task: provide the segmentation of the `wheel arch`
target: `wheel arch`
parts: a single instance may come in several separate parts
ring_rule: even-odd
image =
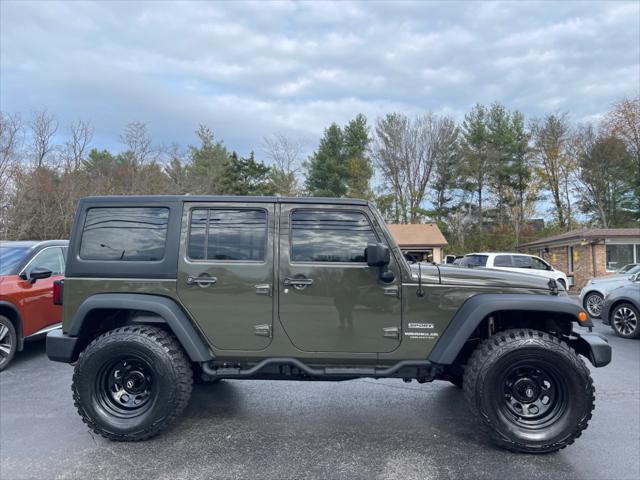
[[[90,296],[80,305],[69,325],[66,335],[77,338],[72,361],[76,360],[81,351],[96,337],[105,331],[132,323],[160,325],[169,330],[177,339],[191,360],[195,362],[202,362],[211,360],[213,356],[203,339],[180,306],[172,299],[158,295],[105,293]]]
[[[16,306],[12,303],[7,301],[0,301],[0,315],[4,316],[9,319],[15,328],[18,341],[17,347],[17,351],[23,350],[24,342],[23,331],[22,318],[19,311]]]
[[[429,360],[437,364],[450,365],[462,362],[471,352],[477,342],[489,337],[495,332],[511,328],[530,328],[568,336],[574,322],[582,326],[592,326],[591,320],[582,321],[578,320],[578,314],[584,310],[567,296],[555,296],[539,294],[478,294],[468,299],[458,310],[429,355]]]

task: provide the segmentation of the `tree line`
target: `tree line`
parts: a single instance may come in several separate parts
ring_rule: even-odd
[[[588,226],[607,228],[637,226],[640,219],[640,96],[618,100],[598,124],[572,124],[568,113],[556,112],[527,120],[523,114],[498,103],[474,106],[459,123],[449,117],[428,112],[414,117],[396,112],[377,117],[372,125],[361,113],[343,126],[333,123],[325,129],[314,152],[304,159],[302,142],[279,134],[266,137],[256,152],[243,156],[228,148],[207,125],[199,125],[196,145],[156,144],[145,123],[131,122],[120,132],[120,152],[98,148],[94,143],[95,128],[83,119],[63,127],[52,113],[43,108],[26,118],[14,113],[0,113],[0,239],[68,238],[78,198],[89,195],[188,194],[315,196],[366,198],[376,204],[388,222],[403,223],[437,222],[451,244],[449,250],[461,252],[479,249],[513,249],[524,241],[547,234]]]

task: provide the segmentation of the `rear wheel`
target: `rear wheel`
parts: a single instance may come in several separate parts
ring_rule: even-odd
[[[584,308],[586,309],[590,316],[596,318],[600,318],[602,313],[603,297],[600,293],[596,292],[591,292],[585,296],[583,303]]]
[[[640,314],[637,308],[633,305],[629,303],[624,303],[615,307],[612,312],[610,322],[612,327],[617,335],[624,338],[640,338]]]
[[[483,428],[495,443],[512,451],[532,453],[546,453],[556,451],[572,443],[586,428],[594,407],[595,393],[592,380],[585,364],[566,343],[548,333],[532,330],[508,330],[497,334],[479,345],[470,357],[464,378],[465,396],[472,410],[476,413]]]
[[[17,348],[17,336],[15,328],[12,322],[6,317],[0,315],[0,371],[7,367],[13,358]]]
[[[144,440],[156,435],[169,426],[185,408],[190,398],[192,387],[192,373],[189,361],[175,338],[164,330],[146,326],[128,326],[109,331],[95,339],[80,356],[74,371],[72,387],[75,406],[84,422],[95,432],[111,440],[126,441]]]

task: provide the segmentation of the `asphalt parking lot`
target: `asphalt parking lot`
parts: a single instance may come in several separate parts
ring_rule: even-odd
[[[0,376],[0,478],[4,480],[23,479],[88,479],[111,478],[158,479],[234,479],[370,478],[408,479],[467,478],[640,479],[640,341],[617,339],[609,329],[599,324],[595,330],[607,335],[613,347],[614,360],[609,367],[592,371],[597,389],[596,411],[588,429],[576,443],[559,453],[541,456],[512,454],[493,447],[479,432],[459,390],[443,382],[422,385],[394,380],[357,380],[339,383],[311,382],[224,381],[218,384],[197,385],[185,416],[173,428],[154,440],[133,444],[112,443],[88,432],[72,405],[70,386],[72,367],[47,361],[43,342],[31,343]]]

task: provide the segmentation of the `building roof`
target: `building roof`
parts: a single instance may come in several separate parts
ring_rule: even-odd
[[[425,224],[389,224],[388,226],[397,243],[401,248],[408,247],[424,247],[445,246],[449,244],[436,224],[431,223]]]
[[[619,228],[615,229],[588,229],[574,230],[561,234],[543,238],[520,245],[521,248],[540,246],[559,243],[571,243],[585,241],[602,240],[606,238],[631,238],[640,239],[640,228]]]

